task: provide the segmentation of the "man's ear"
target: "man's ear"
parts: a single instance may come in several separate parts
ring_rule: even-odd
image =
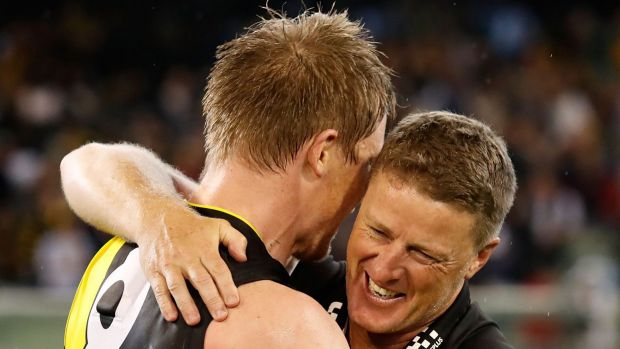
[[[500,237],[496,237],[491,240],[483,247],[478,252],[475,258],[469,266],[465,278],[468,280],[474,276],[487,262],[495,249],[499,245],[500,241]]]
[[[336,144],[336,140],[338,136],[338,131],[331,129],[326,129],[313,137],[309,146],[306,159],[309,167],[316,176],[321,177],[327,173],[328,166],[327,168],[328,161],[333,159],[337,150]]]

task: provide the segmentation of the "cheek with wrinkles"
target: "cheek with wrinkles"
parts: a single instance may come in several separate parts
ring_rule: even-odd
[[[368,240],[376,240],[376,238],[373,233],[370,229],[363,229],[362,232],[363,236]]]
[[[352,232],[349,239],[349,245],[353,247],[354,250],[358,250],[362,246],[366,246],[371,237],[369,231],[361,227],[356,227]]]
[[[453,266],[454,262],[438,262],[440,263],[435,263],[428,266],[431,270],[431,272],[440,275],[447,275],[450,271],[451,267]]]

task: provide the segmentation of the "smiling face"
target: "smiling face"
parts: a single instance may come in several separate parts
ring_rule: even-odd
[[[486,262],[475,249],[471,231],[475,223],[475,216],[452,205],[434,200],[422,194],[413,187],[404,184],[388,173],[380,172],[373,176],[349,240],[347,252],[347,293],[350,320],[353,326],[359,326],[371,333],[381,333],[406,334],[419,332],[449,307],[457,296],[466,278],[471,277]]]
[[[447,310],[457,297],[465,281],[473,276],[487,261],[499,242],[497,233],[513,201],[516,187],[514,170],[503,141],[489,128],[480,122],[461,115],[438,111],[407,115],[387,137],[383,150],[374,164],[372,177],[349,241],[347,253],[347,293],[351,343],[398,347],[422,330]]]

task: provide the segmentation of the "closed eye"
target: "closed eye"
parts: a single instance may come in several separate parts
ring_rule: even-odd
[[[409,247],[409,252],[411,256],[419,262],[423,264],[428,265],[437,263],[441,262],[436,258],[434,257],[420,249],[415,247]]]
[[[387,239],[388,237],[388,235],[383,231],[379,229],[369,226],[369,230],[374,237],[378,238]]]

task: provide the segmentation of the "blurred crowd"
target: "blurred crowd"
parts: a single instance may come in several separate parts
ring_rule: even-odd
[[[350,17],[361,19],[379,43],[387,64],[394,69],[401,115],[427,109],[445,109],[482,119],[505,137],[517,170],[519,187],[516,202],[502,232],[502,247],[475,282],[551,283],[561,281],[582,256],[596,256],[599,270],[618,271],[620,214],[620,6],[596,6],[571,1],[558,8],[536,3],[480,2],[474,5],[457,2],[398,1],[341,1],[334,8],[349,8]],[[73,288],[91,256],[107,237],[80,222],[65,204],[59,180],[59,162],[66,153],[87,142],[132,142],[148,147],[191,177],[198,178],[204,158],[200,97],[217,45],[230,39],[266,12],[258,7],[265,2],[195,1],[179,3],[89,2],[48,2],[33,6],[13,4],[0,11],[0,283]],[[271,1],[269,5],[295,15],[301,7]],[[335,242],[335,254],[342,257],[342,241]],[[608,273],[604,276],[617,286]]]

